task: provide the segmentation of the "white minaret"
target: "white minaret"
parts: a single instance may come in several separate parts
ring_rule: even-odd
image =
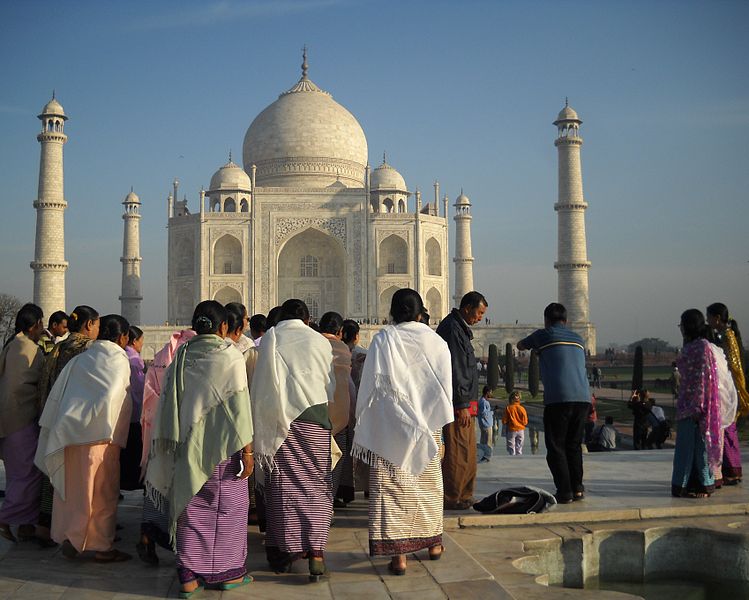
[[[138,196],[131,189],[123,201],[124,212],[122,217],[124,221],[123,254],[121,258],[122,268],[121,304],[121,315],[133,325],[141,324],[141,280],[140,267],[142,259],[139,250],[139,241],[140,207],[141,203]]]
[[[64,244],[64,211],[67,206],[64,195],[63,146],[68,139],[64,132],[64,123],[68,119],[53,92],[53,97],[45,106],[38,117],[42,124],[42,129],[37,138],[41,145],[41,150],[38,189],[38,196],[33,205],[37,212],[34,259],[30,264],[34,274],[33,302],[42,308],[45,319],[58,310],[65,310],[65,273],[69,264],[65,261]]]
[[[467,293],[474,290],[473,281],[473,262],[471,240],[471,202],[461,189],[461,193],[457,198],[454,205],[456,212],[454,218],[456,224],[455,253],[453,260],[455,267],[455,289],[454,302],[457,307],[463,296]]]
[[[558,136],[555,142],[558,152],[558,200],[554,207],[558,215],[558,259],[554,266],[558,273],[558,301],[566,307],[569,323],[589,323],[589,296],[588,273],[591,264],[587,258],[587,248],[584,217],[587,204],[583,196],[580,151],[583,141],[579,134],[579,127],[582,122],[576,112],[566,103],[554,124],[558,129]]]

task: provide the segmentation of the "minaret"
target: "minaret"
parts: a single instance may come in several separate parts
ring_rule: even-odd
[[[140,268],[142,259],[139,250],[139,243],[140,207],[141,203],[138,196],[131,190],[123,201],[125,209],[122,217],[124,222],[123,253],[121,260],[122,266],[122,283],[120,300],[121,304],[121,314],[132,325],[141,324],[141,279]]]
[[[68,139],[64,132],[64,123],[68,119],[53,92],[53,96],[38,116],[43,126],[37,138],[41,145],[41,150],[37,199],[33,205],[37,212],[34,260],[30,264],[34,274],[33,302],[42,308],[45,320],[56,310],[65,310],[65,273],[69,264],[65,261],[64,244],[64,211],[67,206],[64,195],[63,146]]]
[[[456,212],[454,218],[456,225],[456,235],[455,240],[456,246],[453,261],[455,265],[455,289],[454,302],[457,307],[463,296],[474,289],[473,282],[473,262],[471,240],[471,202],[461,189],[461,193],[457,198],[454,205]]]
[[[566,307],[569,323],[589,323],[589,296],[588,273],[591,264],[588,260],[584,217],[587,204],[583,196],[580,151],[583,141],[579,134],[579,127],[582,122],[575,111],[565,101],[565,106],[560,112],[554,124],[558,129],[558,136],[555,142],[558,152],[558,200],[554,207],[558,215],[558,259],[554,266],[558,273],[558,301]]]

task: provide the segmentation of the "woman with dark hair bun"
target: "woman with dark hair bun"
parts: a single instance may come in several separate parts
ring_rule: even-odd
[[[43,409],[49,393],[63,369],[71,359],[85,351],[91,346],[98,336],[100,325],[99,313],[88,305],[78,305],[70,314],[68,318],[69,335],[66,339],[56,345],[46,358],[40,383],[40,394],[41,408]],[[39,524],[42,531],[48,530],[51,525],[53,498],[53,491],[48,479],[44,477],[42,483],[42,491]]]
[[[672,495],[699,498],[709,497],[715,489],[713,469],[720,464],[722,435],[722,425],[717,363],[710,344],[705,338],[707,331],[703,314],[698,309],[690,309],[681,314],[680,327],[684,342],[677,364],[681,377],[676,415],[677,423],[677,438],[673,462],[672,485]]]
[[[353,457],[370,464],[369,505],[369,549],[372,556],[383,555],[393,557],[387,568],[395,575],[405,575],[406,555],[421,549],[428,549],[430,559],[437,560],[442,555],[443,511],[443,490],[440,454],[443,426],[453,421],[451,356],[446,342],[426,325],[420,322],[423,306],[422,299],[414,289],[400,289],[392,297],[391,312],[395,325],[384,326],[374,337],[368,351],[357,399],[357,423],[354,440]]]
[[[722,468],[723,485],[737,485],[743,477],[740,448],[736,422],[738,418],[749,415],[749,393],[746,386],[745,373],[743,361],[744,353],[738,326],[735,320],[730,317],[727,306],[722,303],[714,303],[707,307],[707,320],[715,335],[716,342],[722,349],[726,358],[738,396],[738,406],[735,419],[724,431],[724,442]]]
[[[145,365],[141,355],[144,342],[144,335],[142,330],[132,324],[129,329],[128,343],[125,349],[129,359],[131,372],[130,379],[130,394],[132,401],[132,411],[126,448],[122,452],[120,460],[121,472],[120,488],[124,490],[135,490],[143,488],[140,475],[140,464],[143,447],[141,421],[145,375]]]
[[[253,471],[253,429],[244,358],[234,344],[226,341],[228,312],[220,303],[211,300],[198,303],[192,318],[192,327],[199,334],[180,346],[164,377],[164,385],[152,434],[153,439],[146,474],[146,489],[149,500],[157,507],[169,505],[169,538],[175,543],[181,597],[191,597],[206,584],[222,590],[238,588],[253,581],[246,570],[247,544],[246,526],[249,504],[247,479]]]
[[[107,315],[101,318],[98,339],[92,343],[88,350],[71,359],[60,374],[50,392],[40,420],[41,432],[35,463],[50,479],[55,491],[52,518],[52,538],[62,545],[62,554],[69,559],[87,551],[93,551],[96,562],[118,562],[129,560],[131,556],[114,548],[117,507],[120,485],[120,451],[126,444],[132,405],[129,397],[130,363],[124,350],[129,338],[129,322],[119,315]]]
[[[10,526],[18,526],[18,538],[31,539],[35,537],[39,511],[42,475],[34,465],[34,457],[39,435],[37,421],[39,414],[39,380],[42,374],[43,354],[38,342],[44,330],[42,309],[34,304],[25,304],[16,315],[14,335],[8,339],[0,354],[0,454],[4,462],[6,477],[6,491],[0,512],[0,536],[13,542],[17,541]]]

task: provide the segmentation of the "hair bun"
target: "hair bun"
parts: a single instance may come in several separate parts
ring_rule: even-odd
[[[207,329],[209,330],[213,328],[213,324],[210,318],[204,315],[201,315],[196,318],[195,325],[203,329]]]

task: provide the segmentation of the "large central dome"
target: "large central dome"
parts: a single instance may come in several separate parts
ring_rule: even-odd
[[[326,187],[338,181],[350,187],[363,187],[368,156],[367,142],[363,130],[354,116],[332,98],[330,94],[317,87],[307,76],[307,65],[305,56],[302,78],[257,116],[248,129],[243,143],[243,163],[245,171],[250,173],[253,164],[257,167],[256,185],[260,187],[300,187],[313,188]]]

